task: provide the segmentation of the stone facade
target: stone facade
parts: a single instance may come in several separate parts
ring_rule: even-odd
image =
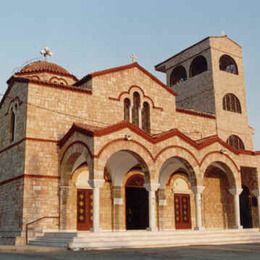
[[[75,230],[80,229],[81,210],[78,190],[91,190],[89,200],[89,221],[87,230],[100,231],[117,231],[130,229],[130,224],[140,228],[152,230],[201,229],[221,229],[246,227],[244,214],[251,217],[251,228],[259,226],[259,179],[260,152],[253,152],[252,131],[247,122],[246,102],[241,47],[227,37],[209,37],[156,66],[156,69],[166,73],[168,86],[161,82],[137,63],[127,65],[89,74],[80,80],[56,64],[40,61],[28,65],[8,79],[8,89],[0,104],[0,243],[25,243],[28,236],[32,236],[45,229]],[[207,62],[207,70],[178,83],[171,87],[171,75],[176,66],[182,65],[189,72],[193,59],[200,55],[204,56]],[[143,179],[143,183],[137,183],[130,187],[133,198],[137,193],[148,205],[147,212],[143,213],[138,203],[125,206],[130,192],[125,192],[128,181],[133,175]],[[232,92],[240,101],[242,113],[223,110],[223,96]],[[236,63],[239,72],[235,75],[219,69],[219,59],[225,54],[231,55]],[[237,149],[226,142],[230,135],[240,136],[246,150]],[[242,199],[249,203],[250,214],[245,213],[245,208],[241,208]],[[135,213],[141,220],[130,223]],[[182,199],[176,207],[175,195]],[[238,196],[248,189],[246,197]],[[178,213],[182,218],[182,223],[177,221]],[[128,108],[125,104],[125,99],[130,103]],[[187,216],[190,223],[184,223]],[[142,221],[147,215],[148,221]],[[190,203],[184,202],[187,197]],[[144,129],[144,121],[148,127]]]

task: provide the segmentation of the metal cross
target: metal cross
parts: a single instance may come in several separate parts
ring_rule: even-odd
[[[48,47],[44,47],[40,52],[41,55],[43,55],[45,60],[47,60],[48,56],[50,57],[54,54],[53,53]]]
[[[130,55],[131,61],[134,62],[132,63],[137,62],[137,57],[134,53]]]

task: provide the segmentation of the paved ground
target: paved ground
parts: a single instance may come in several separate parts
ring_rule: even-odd
[[[233,260],[260,260],[260,244],[253,244],[249,245],[236,245],[214,246],[199,246],[176,248],[150,249],[128,249],[116,250],[94,251],[80,251],[76,252],[52,249],[49,253],[48,249],[32,248],[17,248],[15,252],[9,248],[9,250],[0,247],[0,259],[7,260],[22,260],[26,259],[37,260],[63,260],[70,259],[75,260],[86,259],[84,260],[93,259],[104,259],[108,260],[113,259],[122,260],[153,259],[168,259],[175,260],[190,259],[195,260],[200,259],[213,260],[217,259],[226,260],[232,259]]]

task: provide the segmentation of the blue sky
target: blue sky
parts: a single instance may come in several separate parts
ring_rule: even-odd
[[[55,54],[50,60],[63,66],[80,78],[89,72],[111,67],[130,63],[130,54],[134,52],[138,57],[138,62],[157,76],[164,80],[163,74],[154,72],[154,65],[175,53],[209,35],[221,35],[222,30],[230,37],[242,45],[243,50],[246,81],[249,122],[255,129],[255,149],[260,150],[260,62],[260,1],[256,0],[224,0],[213,1],[195,0],[184,0],[180,1],[170,0],[133,0],[129,1],[123,0],[72,0],[18,1],[1,1],[0,20],[0,94],[6,90],[6,81],[15,70],[30,60],[40,58],[39,52],[42,47],[49,46]]]

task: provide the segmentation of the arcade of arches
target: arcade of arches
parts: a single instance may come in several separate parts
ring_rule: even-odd
[[[192,230],[211,229],[254,228],[259,226],[259,214],[256,190],[256,179],[251,177],[253,169],[247,168],[241,169],[241,186],[239,188],[236,173],[225,162],[214,161],[204,166],[204,172],[200,175],[194,165],[186,159],[177,156],[173,156],[163,161],[158,169],[139,154],[130,150],[118,150],[110,155],[106,161],[102,163],[103,171],[99,171],[98,177],[92,178],[95,173],[91,159],[85,150],[81,155],[77,150],[64,157],[61,167],[62,172],[60,196],[61,204],[60,208],[61,224],[61,229],[78,230],[112,230],[116,231],[131,230],[165,230],[188,229]]]

